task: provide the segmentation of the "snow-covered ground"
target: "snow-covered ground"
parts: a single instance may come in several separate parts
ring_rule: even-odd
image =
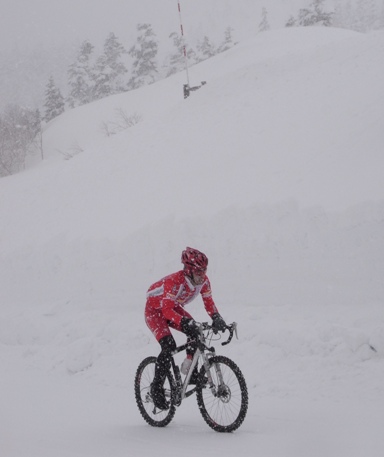
[[[153,85],[69,111],[49,124],[44,133],[44,163],[36,156],[26,172],[0,180],[0,349],[1,373],[0,457],[93,457],[139,455],[234,455],[273,457],[378,457],[383,455],[384,393],[384,136],[383,33],[360,34],[336,29],[304,28],[263,33],[214,58],[190,69],[191,84],[208,83],[184,101],[182,95],[183,73]],[[142,321],[146,289],[156,279],[180,268],[180,252],[187,244],[205,251],[210,259],[209,273],[217,305],[227,321],[238,321],[240,339],[217,351],[234,359],[246,376],[250,397],[249,412],[241,428],[231,435],[215,434],[202,420],[193,396],[178,409],[174,421],[165,429],[152,429],[140,417],[133,398],[133,378],[136,367],[144,356],[158,353],[158,346]],[[104,133],[119,119],[119,110],[140,120],[133,128],[108,136]],[[207,318],[198,299],[187,308],[199,321]]]

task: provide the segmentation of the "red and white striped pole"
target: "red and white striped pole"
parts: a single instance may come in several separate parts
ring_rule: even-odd
[[[187,57],[186,46],[184,37],[184,33],[182,21],[181,10],[180,4],[180,0],[178,0],[178,8],[180,24],[180,27],[182,39],[183,49],[185,64],[186,73],[187,77],[187,84],[189,90],[190,85],[189,80],[188,61]]]

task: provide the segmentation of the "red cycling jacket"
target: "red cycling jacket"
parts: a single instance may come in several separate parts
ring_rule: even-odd
[[[147,309],[160,310],[165,318],[178,326],[183,316],[174,309],[180,306],[183,307],[197,297],[200,292],[205,308],[210,317],[214,314],[218,312],[212,297],[210,282],[207,275],[203,284],[199,285],[194,285],[191,281],[185,274],[183,270],[181,270],[163,278],[148,288],[147,297]]]

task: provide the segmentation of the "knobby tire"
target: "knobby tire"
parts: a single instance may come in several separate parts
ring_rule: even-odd
[[[224,356],[217,355],[209,358],[210,367],[210,371],[217,393],[215,396],[206,382],[201,382],[196,389],[197,401],[201,415],[207,424],[214,430],[218,432],[231,432],[239,428],[245,418],[248,407],[248,393],[246,383],[243,374],[237,365],[231,360]],[[222,371],[224,386],[218,386],[217,367],[219,365]],[[204,379],[205,370],[204,365],[201,370],[200,378]]]
[[[175,414],[176,408],[174,402],[174,381],[171,373],[168,374],[165,383],[165,388],[171,391],[170,405],[169,409],[163,411],[155,408],[150,393],[150,387],[154,377],[156,358],[157,357],[151,356],[143,360],[137,369],[134,383],[135,397],[137,405],[141,415],[148,424],[155,427],[165,427],[171,422]]]

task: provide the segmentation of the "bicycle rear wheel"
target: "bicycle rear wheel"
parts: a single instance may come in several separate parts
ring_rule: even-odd
[[[208,383],[200,383],[197,387],[196,393],[199,409],[206,423],[214,430],[218,432],[231,432],[239,428],[245,418],[248,407],[248,393],[245,380],[241,371],[233,361],[224,356],[215,356],[209,359],[211,376],[214,385],[211,388]],[[205,369],[203,365],[201,372],[201,379],[205,374]]]
[[[170,406],[168,410],[159,410],[154,405],[150,391],[151,384],[154,378],[156,357],[148,357],[141,362],[136,372],[134,384],[135,396],[136,402],[140,412],[145,421],[150,425],[156,427],[164,427],[170,423],[175,414],[175,408],[173,390],[174,382],[171,373],[168,373],[164,386],[166,395],[170,402]]]

